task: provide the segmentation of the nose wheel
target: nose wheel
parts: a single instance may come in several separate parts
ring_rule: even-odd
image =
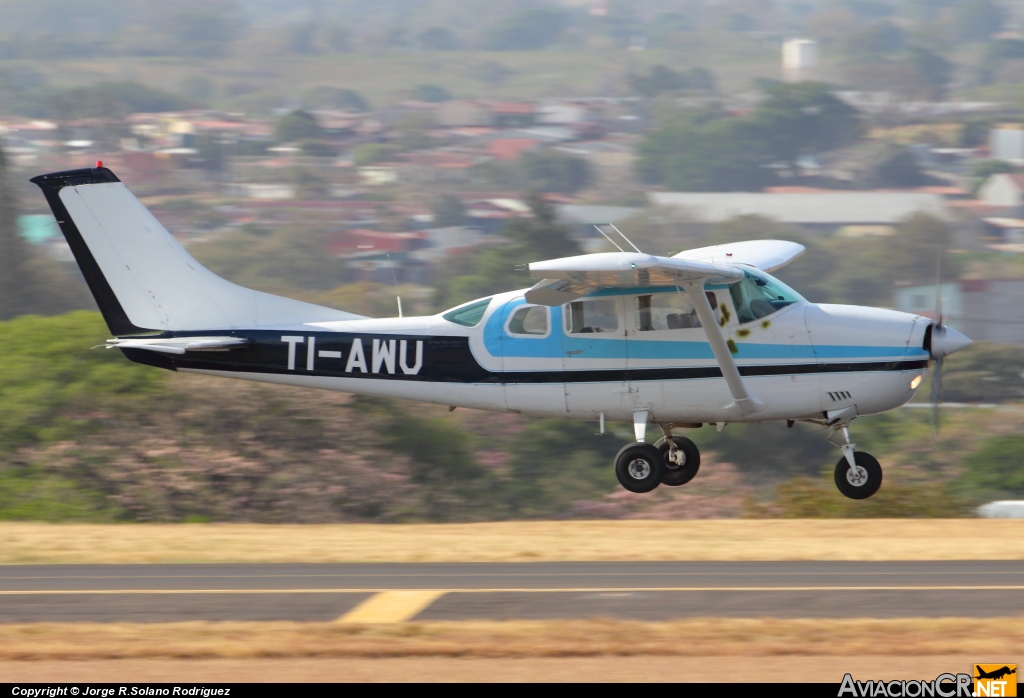
[[[867,499],[877,492],[882,482],[882,469],[877,459],[865,452],[855,451],[855,444],[851,442],[847,423],[835,425],[829,439],[843,451],[844,456],[838,461],[834,473],[834,480],[837,487],[844,496],[857,500]],[[831,439],[838,433],[842,433],[845,443],[839,444]]]
[[[852,467],[845,456],[837,463],[834,474],[834,479],[837,487],[844,496],[853,499],[866,499],[878,491],[882,480],[882,470],[880,465],[874,457],[867,452],[854,452],[856,466]]]

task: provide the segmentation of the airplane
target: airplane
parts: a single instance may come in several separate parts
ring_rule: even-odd
[[[244,288],[213,274],[192,258],[109,168],[97,166],[40,175],[30,180],[41,188],[113,336],[104,346],[118,349],[131,361],[164,369],[494,411],[597,421],[603,434],[607,419],[632,423],[635,439],[621,448],[613,465],[621,486],[634,493],[691,482],[701,465],[698,446],[673,430],[742,422],[784,421],[820,424],[842,453],[833,473],[838,490],[851,499],[865,499],[879,490],[883,469],[872,455],[856,450],[848,428],[856,418],[897,408],[913,397],[933,362],[938,372],[943,359],[972,342],[939,319],[875,308],[811,303],[770,274],[804,252],[801,244],[777,240],[758,240],[694,249],[667,258],[625,249],[606,234],[619,250],[529,263],[533,287],[474,300],[431,316],[375,319]],[[652,444],[646,438],[648,425],[657,425],[663,435]]]
[[[1000,668],[990,672],[986,672],[976,665],[976,670],[977,674],[974,678],[981,679],[990,679],[999,680],[1008,675],[1016,673],[1016,668],[1011,669],[1010,667],[1005,665]]]

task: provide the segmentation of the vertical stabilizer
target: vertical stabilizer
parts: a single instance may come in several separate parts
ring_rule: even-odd
[[[361,316],[247,289],[217,276],[198,263],[108,168],[98,167],[41,175],[30,180],[42,189],[112,333],[119,335],[153,331],[184,331],[249,328],[270,325],[354,319]]]

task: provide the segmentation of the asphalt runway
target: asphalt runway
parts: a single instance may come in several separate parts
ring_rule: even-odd
[[[0,565],[0,622],[167,622],[192,620],[390,622],[413,620],[612,618],[651,621],[703,616],[813,618],[996,617],[1024,615],[1024,561],[954,561],[950,562],[630,562],[527,563],[84,565]]]

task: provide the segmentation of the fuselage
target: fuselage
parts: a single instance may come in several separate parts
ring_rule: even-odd
[[[523,289],[475,301],[435,316],[327,321],[216,333],[249,339],[249,345],[226,351],[190,352],[179,357],[126,348],[125,354],[133,360],[172,369],[464,407],[579,419],[631,420],[635,412],[648,410],[652,422],[677,424],[794,419],[821,421],[844,410],[854,416],[883,412],[911,399],[929,363],[924,341],[930,319],[882,309],[809,303],[785,287],[773,305],[745,296],[741,284],[708,289],[722,331],[749,392],[765,403],[765,409],[748,416],[725,410],[731,398],[716,359],[684,293],[673,287],[606,289],[564,305],[551,307],[526,304]],[[757,271],[756,279],[777,280]]]

